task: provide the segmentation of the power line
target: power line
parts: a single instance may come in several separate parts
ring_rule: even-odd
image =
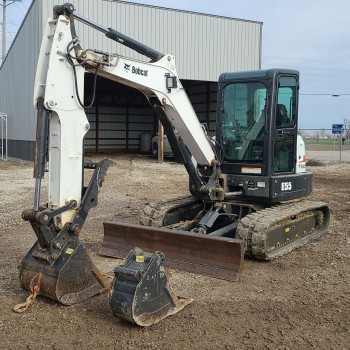
[[[347,69],[342,69],[344,70],[338,69],[327,68],[309,67],[295,65],[294,68],[296,68],[301,69],[299,68],[315,70],[327,71],[340,72],[344,72],[349,73],[349,70]],[[280,64],[263,63],[263,65],[270,66],[274,67],[275,66]],[[288,64],[289,66],[293,66],[292,64]]]
[[[11,1],[7,3],[7,0],[2,0],[2,4],[1,5],[3,9],[2,31],[2,61],[3,63],[6,55],[6,41],[7,43],[6,34],[7,34],[6,27],[6,11],[7,7],[15,3],[18,8],[16,1],[23,1],[21,0],[11,0]]]
[[[264,55],[264,57],[275,58],[282,60],[296,61],[300,61],[304,62],[307,61],[312,62],[327,63],[331,63],[332,65],[337,64],[337,65],[340,64],[349,65],[349,62],[341,62],[322,60],[318,60],[303,58],[296,58],[273,56],[268,56]]]
[[[19,23],[15,23],[11,21],[7,21],[7,24],[19,26],[21,24]],[[2,24],[2,23],[1,22],[1,24]]]
[[[25,14],[27,14],[28,10],[28,6],[26,6],[23,2],[22,0],[20,3],[24,8],[25,10]]]
[[[23,15],[23,9],[19,7],[17,3],[15,3],[16,6],[21,12]],[[25,13],[24,14],[25,16]]]
[[[338,94],[322,93],[301,93],[298,95],[317,96],[328,96],[335,97],[346,96],[350,96],[350,94],[346,93]]]

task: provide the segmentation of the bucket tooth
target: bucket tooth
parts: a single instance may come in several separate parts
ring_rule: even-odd
[[[107,291],[109,284],[108,280],[103,276],[92,261],[83,244],[71,240],[65,247],[63,252],[52,262],[44,259],[44,253],[38,242],[34,245],[20,264],[20,281],[23,288],[29,291],[37,277],[40,273],[39,294],[57,301],[65,305],[69,305],[77,303]]]
[[[140,326],[150,326],[171,315],[175,314],[181,310],[187,305],[193,301],[193,299],[177,296],[170,287],[168,283],[164,268],[165,257],[163,253],[158,251],[153,254],[144,253],[140,248],[134,248],[129,253],[122,266],[117,266],[114,273],[115,275],[110,296],[110,305],[114,316],[135,323]]]

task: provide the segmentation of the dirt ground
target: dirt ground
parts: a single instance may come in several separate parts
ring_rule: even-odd
[[[230,282],[173,270],[166,272],[175,290],[179,295],[195,298],[194,302],[179,313],[150,328],[141,328],[117,319],[111,314],[105,294],[73,306],[66,307],[44,298],[38,297],[34,305],[23,314],[17,314],[12,311],[13,306],[26,298],[27,294],[19,286],[17,266],[36,239],[29,224],[21,221],[21,210],[32,207],[34,182],[32,178],[32,163],[12,160],[6,162],[0,162],[0,272],[0,329],[1,349],[216,349],[332,349],[337,350],[350,349],[350,282],[350,231],[349,227],[350,209],[350,163],[330,163],[323,166],[308,167],[314,174],[314,191],[311,198],[329,203],[331,209],[332,219],[328,233],[314,242],[272,262],[245,261],[244,271],[239,282]],[[97,255],[103,236],[103,221],[114,219],[137,224],[137,214],[146,202],[187,194],[187,176],[182,165],[169,162],[160,165],[148,156],[112,156],[114,162],[100,191],[99,206],[90,212],[81,236],[96,263],[103,272],[111,275],[118,261]],[[44,203],[46,196],[43,190],[42,197]]]

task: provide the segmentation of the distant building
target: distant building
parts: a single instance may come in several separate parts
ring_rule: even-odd
[[[179,76],[201,121],[207,123],[211,132],[215,129],[216,82],[221,72],[260,69],[261,63],[261,46],[262,22],[251,21],[125,2],[108,0],[72,0],[78,13],[105,27],[111,27],[161,52],[173,54],[176,58]],[[36,123],[36,112],[32,105],[33,87],[39,49],[47,18],[51,16],[54,4],[66,2],[61,0],[34,0],[6,57],[0,71],[0,112],[8,114],[8,152],[9,156],[33,160]],[[143,95],[137,91],[99,77],[96,101],[93,107],[86,111],[91,127],[87,135],[85,148],[92,151],[136,152],[139,148],[141,133],[155,133],[157,129],[157,119]],[[146,58],[108,39],[101,33],[81,23],[77,23],[77,31],[83,48],[95,48],[142,60]],[[85,100],[90,101],[93,81],[87,75],[85,90]]]

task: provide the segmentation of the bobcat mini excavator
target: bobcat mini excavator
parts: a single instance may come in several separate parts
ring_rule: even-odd
[[[102,292],[108,284],[91,260],[78,237],[89,210],[97,204],[97,195],[109,165],[106,160],[97,164],[83,163],[83,139],[89,128],[83,105],[84,73],[89,72],[95,75],[95,81],[100,76],[137,89],[144,94],[164,127],[175,156],[182,161],[189,175],[190,196],[146,206],[141,216],[141,226],[114,222],[104,222],[104,239],[101,251],[105,255],[125,257],[135,246],[147,252],[161,251],[166,255],[168,266],[231,280],[237,279],[245,255],[259,259],[270,260],[305,244],[325,233],[329,223],[329,207],[324,203],[301,200],[312,192],[312,174],[305,170],[305,150],[303,141],[297,134],[297,117],[299,74],[293,70],[279,69],[223,74],[219,77],[216,138],[210,138],[200,124],[177,75],[174,55],[163,54],[142,44],[111,28],[105,28],[77,14],[71,4],[55,6],[53,17],[48,20],[40,51],[34,91],[34,105],[38,110],[37,133],[34,176],[36,180],[34,202],[34,208],[23,212],[22,217],[31,223],[38,240],[21,263],[20,278],[23,287],[27,290],[39,285],[41,294],[69,305]],[[149,58],[149,62],[132,59],[94,49],[81,48],[75,29],[74,20],[78,20],[102,32],[109,38],[136,51]],[[135,282],[145,274],[130,272],[137,261],[146,261],[129,254],[127,266],[117,273],[126,294],[135,293]],[[47,159],[49,178],[49,198],[47,204],[40,206],[40,187]],[[131,301],[113,300],[114,314],[123,314],[127,319]],[[95,169],[88,187],[83,187],[83,164],[85,168]],[[113,295],[118,299],[118,283],[114,283]]]

